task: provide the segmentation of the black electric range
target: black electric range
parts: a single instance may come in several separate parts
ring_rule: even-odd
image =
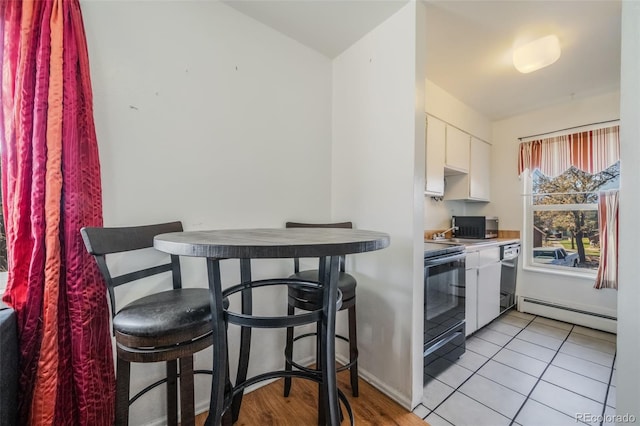
[[[440,243],[428,242],[424,242],[424,259],[439,257],[444,255],[455,254],[462,252],[465,250],[464,244],[445,242]]]
[[[452,242],[424,242],[424,343],[423,347],[424,369],[424,380],[425,384],[435,376],[441,367],[449,363],[435,362],[442,358],[454,361],[465,352],[465,313],[466,297],[465,262],[466,254],[464,245]]]

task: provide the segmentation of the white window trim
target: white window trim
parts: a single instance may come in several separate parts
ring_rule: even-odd
[[[531,202],[531,207],[532,212],[535,211],[572,211],[576,210],[593,211],[597,211],[598,207],[596,203],[592,203],[588,204],[585,203],[581,204],[555,204],[535,205]],[[532,197],[528,197],[531,199]]]
[[[597,270],[560,266],[561,265],[545,266],[542,264],[533,262],[533,252],[532,248],[533,236],[533,211],[558,210],[597,210],[597,204],[583,204],[575,205],[571,204],[561,205],[551,205],[549,209],[546,205],[533,206],[532,180],[528,170],[524,170],[522,182],[523,182],[523,212],[524,216],[523,221],[524,226],[522,236],[523,270],[548,274],[566,276],[576,278],[583,278],[591,280],[595,279],[597,274]]]

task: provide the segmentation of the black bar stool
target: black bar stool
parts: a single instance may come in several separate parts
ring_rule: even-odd
[[[114,277],[106,261],[106,255],[152,249],[154,235],[170,232],[181,232],[183,228],[180,222],[162,224],[113,228],[85,227],[80,230],[88,252],[93,255],[106,282],[111,306],[112,320],[117,349],[116,394],[116,416],[115,425],[128,425],[129,406],[148,391],[162,384],[167,383],[167,425],[178,425],[178,379],[181,417],[181,426],[195,425],[193,373],[212,374],[211,370],[193,370],[193,354],[212,345],[212,321],[208,285],[201,288],[182,288],[179,255],[170,255],[170,262],[140,269]],[[114,288],[165,272],[171,273],[174,288],[142,297],[116,311],[115,305]],[[150,384],[130,399],[130,362],[148,363],[153,362],[166,362],[167,377]]]
[[[357,362],[358,358],[357,337],[356,306],[356,279],[351,275],[345,272],[345,257],[341,255],[339,269],[338,288],[342,295],[342,304],[339,310],[348,310],[348,338],[340,335],[335,337],[349,343],[349,362],[345,365],[337,368],[337,372],[349,369],[352,394],[355,398],[359,395],[358,380],[358,367]],[[312,288],[302,288],[295,286],[288,286],[288,315],[295,315],[295,309],[310,311],[318,309],[322,304],[322,293]],[[285,371],[292,371],[292,367],[305,371],[316,371],[293,361],[293,346],[295,341],[307,337],[318,336],[318,332],[307,333],[294,337],[294,327],[288,327],[287,332],[285,352]],[[352,222],[347,222],[320,224],[293,222],[286,222],[286,228],[353,228]],[[311,270],[299,271],[299,258],[294,258],[294,274],[289,277],[308,281],[318,281],[319,270]],[[285,377],[284,392],[285,397],[289,396],[291,389],[292,377]]]

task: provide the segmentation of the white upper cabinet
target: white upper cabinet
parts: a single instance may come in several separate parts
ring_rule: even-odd
[[[444,122],[432,116],[427,116],[426,127],[425,166],[425,194],[432,196],[442,196],[444,192],[444,173],[445,151],[446,126]]]
[[[491,145],[480,140],[472,137],[471,142],[471,147],[470,170],[469,176],[470,180],[469,185],[469,198],[479,200],[484,200],[489,201],[490,197],[490,181],[491,159]]]
[[[470,164],[470,141],[471,137],[469,134],[447,124],[446,129],[446,142],[445,167],[447,170],[447,174],[458,173],[468,173]]]
[[[462,174],[447,176],[446,181],[446,188],[444,198],[448,200],[490,201],[490,181],[491,159],[491,145],[481,140],[474,137],[470,137],[470,150],[471,154],[468,174]]]
[[[431,115],[426,115],[425,167],[425,195],[432,196],[442,196],[448,200],[489,201],[490,197],[490,179],[491,145]]]

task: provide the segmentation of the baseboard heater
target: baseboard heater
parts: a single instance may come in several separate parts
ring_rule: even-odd
[[[617,318],[609,315],[592,312],[537,299],[525,297],[519,297],[518,310],[524,312],[538,315],[566,322],[580,325],[612,333],[616,333],[617,327]]]

